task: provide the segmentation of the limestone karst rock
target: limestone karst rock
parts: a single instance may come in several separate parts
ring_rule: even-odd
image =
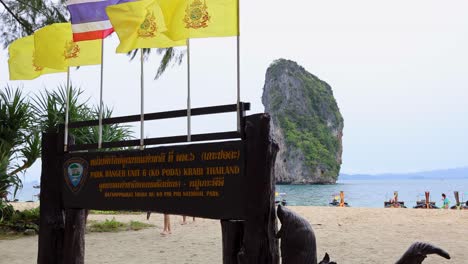
[[[275,171],[277,183],[307,184],[318,183],[335,183],[338,177],[341,165],[343,128],[344,122],[330,86],[307,71],[295,62],[283,59],[279,59],[272,63],[266,73],[266,78],[263,92],[262,101],[265,107],[265,111],[271,115],[272,124],[272,136],[280,146],[275,165]]]

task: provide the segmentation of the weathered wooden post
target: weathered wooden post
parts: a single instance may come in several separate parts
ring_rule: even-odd
[[[258,114],[246,117],[245,123],[246,141],[246,184],[245,188],[246,204],[246,220],[240,225],[239,223],[222,221],[223,241],[223,264],[274,264],[279,263],[279,257],[278,242],[275,236],[277,230],[274,195],[275,191],[274,162],[278,151],[278,147],[272,140],[270,136],[270,117],[266,114]],[[239,248],[238,238],[242,238],[241,244],[241,248]]]
[[[223,264],[238,264],[238,255],[242,247],[243,241],[244,221],[235,221],[221,220],[222,235],[223,259]]]
[[[42,134],[42,167],[41,178],[40,209],[40,227],[38,241],[38,255],[37,264],[59,264],[63,263],[63,249],[64,219],[61,192],[62,185],[61,182],[61,168],[59,159],[59,155],[63,150],[63,140],[58,133],[52,132],[47,132]],[[58,142],[62,142],[60,150]]]
[[[69,264],[84,264],[85,250],[85,234],[86,226],[87,210],[83,209],[65,209],[65,224],[63,254],[64,263]],[[68,141],[69,146],[74,145],[75,142],[73,137],[70,137]],[[62,168],[61,169],[61,175],[63,175]],[[62,154],[63,152],[63,148],[62,146]]]

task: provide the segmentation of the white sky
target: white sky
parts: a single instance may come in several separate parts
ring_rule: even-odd
[[[385,1],[365,0],[343,1],[293,0],[287,1],[269,0],[241,1],[241,67],[242,101],[252,102],[253,113],[265,111],[261,99],[266,69],[274,59],[283,58],[294,60],[314,74],[331,85],[345,121],[342,173],[367,173],[404,172],[468,166],[468,1],[401,0]],[[192,107],[235,103],[236,92],[235,38],[192,40],[191,54],[192,82]],[[139,114],[139,60],[130,61],[127,56],[113,53],[119,40],[114,35],[106,40],[105,57],[105,103],[114,107],[115,115]],[[152,112],[186,108],[186,63],[172,69],[159,80],[152,80],[160,58],[154,53],[145,64],[146,112]],[[25,91],[33,93],[45,89],[54,89],[65,82],[65,74],[44,76],[29,82],[8,82],[7,53],[3,50],[0,54],[0,87],[7,85],[24,86]],[[95,103],[98,99],[99,81],[99,65],[72,70],[72,81],[82,87]],[[235,115],[221,115],[194,119],[193,133],[235,129]],[[145,136],[153,137],[186,133],[186,121],[181,119],[172,121],[158,121],[147,123]],[[39,179],[39,163],[28,172],[27,180]]]

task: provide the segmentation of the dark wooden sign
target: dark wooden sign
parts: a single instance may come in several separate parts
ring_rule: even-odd
[[[63,188],[62,195],[65,208],[80,208],[106,210],[138,210],[203,217],[217,219],[245,219],[245,210],[246,204],[244,192],[247,182],[245,178],[245,162],[244,145],[242,141],[230,141],[224,142],[151,148],[139,151],[93,152],[74,153],[65,155],[63,163]]]

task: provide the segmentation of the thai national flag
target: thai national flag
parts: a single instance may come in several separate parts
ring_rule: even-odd
[[[106,6],[133,1],[134,0],[68,0],[66,4],[71,16],[71,21],[74,41],[83,41],[88,40],[103,39],[109,35],[114,31],[112,26],[106,13]]]

